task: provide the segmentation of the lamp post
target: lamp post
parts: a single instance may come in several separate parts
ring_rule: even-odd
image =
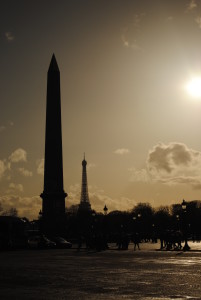
[[[107,215],[108,209],[106,205],[105,205],[103,209],[104,213],[104,215]]]
[[[140,225],[140,219],[142,215],[140,214],[142,213],[138,213],[138,214],[133,216],[134,225],[135,229],[135,231],[138,230],[139,232],[140,227],[139,229]]]
[[[136,249],[136,245],[140,251],[140,249],[139,244],[141,240],[140,227],[140,219],[142,215],[140,214],[142,213],[137,213],[137,214],[132,217],[134,218],[132,218],[134,223],[133,238],[134,248],[134,252]]]
[[[108,242],[109,230],[107,224],[108,226],[107,217],[108,209],[106,205],[105,205],[103,209],[104,213],[103,222],[103,234],[102,249],[104,250],[109,248],[108,246]]]
[[[187,204],[185,200],[183,199],[181,206],[182,208],[182,219],[183,223],[182,225],[184,226],[182,226],[184,237],[185,245],[184,243],[183,251],[189,251],[190,249],[189,244],[188,246],[187,233],[187,222],[186,218],[187,208]]]
[[[93,227],[95,227],[96,217],[96,213],[94,212],[92,212],[92,225],[91,223],[92,232],[95,228]]]
[[[182,204],[182,211],[186,211],[187,205],[185,200],[183,199],[181,206]]]
[[[176,216],[176,226],[177,230],[181,231],[180,230],[180,217],[178,213]]]
[[[41,236],[42,234],[42,230],[43,232],[42,227],[42,220],[43,214],[41,209],[39,212],[38,221],[39,219],[39,230]]]

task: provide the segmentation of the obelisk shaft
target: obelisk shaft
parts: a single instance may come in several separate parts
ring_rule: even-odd
[[[44,181],[44,190],[40,197],[43,199],[43,207],[42,211],[43,227],[45,233],[59,233],[62,229],[65,212],[65,198],[67,195],[63,189],[63,170],[62,147],[61,113],[60,80],[60,74],[56,59],[54,55],[53,56],[48,70],[47,83],[46,117],[45,149]]]
[[[46,130],[45,153],[45,164],[44,187],[44,192],[63,192],[63,174],[62,151],[62,144],[61,121],[61,111],[60,88],[60,73],[54,55],[53,55],[48,72],[47,85],[47,92],[46,115]]]

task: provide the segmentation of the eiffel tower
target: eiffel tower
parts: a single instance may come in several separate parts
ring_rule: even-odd
[[[91,211],[91,207],[89,199],[88,191],[87,176],[87,169],[86,171],[87,161],[85,160],[85,156],[84,154],[84,158],[82,162],[82,180],[81,195],[79,207],[79,212],[87,212]]]

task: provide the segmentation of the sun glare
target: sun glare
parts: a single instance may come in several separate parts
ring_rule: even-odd
[[[201,77],[196,77],[194,78],[193,78],[188,82],[186,87],[188,92],[192,97],[197,98],[201,98]]]

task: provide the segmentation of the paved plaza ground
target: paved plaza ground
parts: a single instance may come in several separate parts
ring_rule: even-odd
[[[117,251],[113,244],[110,250],[99,252],[86,251],[84,248],[79,253],[76,249],[58,250],[20,250],[16,251],[0,252],[0,299],[23,299],[45,299],[49,300],[62,299],[76,300],[95,299],[99,300],[106,299],[134,299],[157,300],[161,299],[165,300],[172,299],[201,299],[201,243],[191,243],[192,251],[188,252],[166,251],[159,251],[159,244],[141,244],[141,251],[133,251],[133,245],[129,245],[129,250],[125,250]]]

